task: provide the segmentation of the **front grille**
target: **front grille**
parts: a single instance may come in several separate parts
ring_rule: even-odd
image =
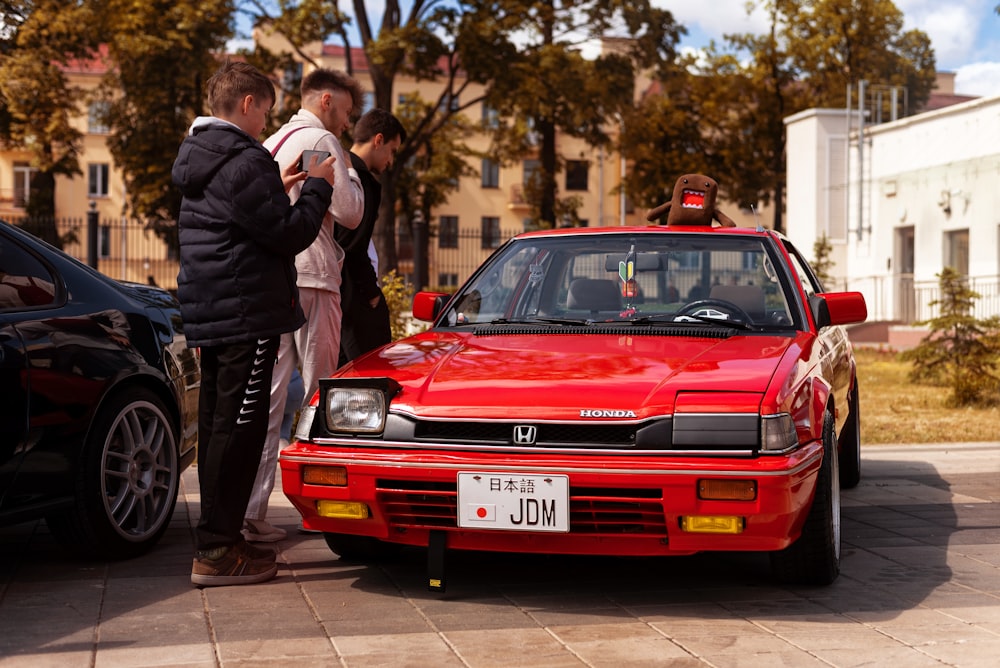
[[[666,536],[666,525],[662,504],[662,493],[659,489],[604,488],[575,488],[570,488],[570,533],[595,536],[624,534]],[[376,498],[390,525],[397,528],[442,529],[457,528],[457,483],[445,483],[384,479],[378,479],[376,483]]]
[[[630,447],[634,446],[638,425],[624,424],[600,425],[580,423],[544,423],[536,425],[537,434],[534,447],[581,446],[593,446]],[[444,442],[471,442],[505,444],[512,444],[514,425],[509,423],[487,422],[454,422],[420,421],[415,425],[414,436],[417,440]]]

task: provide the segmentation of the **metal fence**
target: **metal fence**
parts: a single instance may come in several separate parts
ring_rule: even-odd
[[[105,219],[98,222],[96,245],[96,268],[109,277],[120,280],[152,284],[172,290],[176,288],[178,265],[175,240],[169,243],[150,228],[136,221]],[[442,236],[436,230],[431,233],[428,245],[428,263],[429,289],[455,290],[497,248],[518,231],[493,229],[485,235],[479,230],[461,230]],[[86,263],[90,262],[89,256],[87,218],[45,219],[17,218],[8,220],[59,247],[72,256]],[[413,284],[414,246],[407,227],[401,225],[397,230],[398,272]]]

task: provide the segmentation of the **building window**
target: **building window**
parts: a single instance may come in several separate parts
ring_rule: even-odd
[[[481,121],[484,128],[491,129],[496,129],[499,125],[499,112],[495,109],[484,103],[482,106],[482,116]]]
[[[533,182],[540,169],[540,162],[535,159],[529,159],[522,162],[523,174],[522,182],[525,184],[525,188],[529,184]]]
[[[108,115],[110,108],[110,104],[105,101],[94,101],[89,104],[88,109],[88,132],[92,134],[109,134],[109,128],[107,124]]]
[[[109,192],[108,180],[109,176],[109,167],[107,163],[92,163],[88,165],[88,196],[93,197],[107,197]]]
[[[459,221],[458,216],[440,216],[438,243],[438,248],[458,248],[458,225]]]
[[[31,180],[34,174],[38,171],[30,167],[28,163],[22,162],[15,162],[13,168],[14,183],[13,186],[13,206],[19,208],[23,208],[28,204],[30,197],[30,190]]]
[[[495,161],[485,157],[482,161],[481,174],[481,184],[483,188],[499,188],[499,164]]]
[[[567,191],[588,191],[588,179],[589,161],[570,160],[566,162],[565,179],[565,187]]]
[[[945,233],[945,252],[944,263],[945,267],[951,267],[961,276],[968,276],[969,268],[969,234],[967,229],[951,231]]]
[[[458,288],[458,273],[439,273],[437,285],[440,288]]]
[[[481,218],[481,249],[497,249],[500,245],[500,221],[499,217],[487,216]]]

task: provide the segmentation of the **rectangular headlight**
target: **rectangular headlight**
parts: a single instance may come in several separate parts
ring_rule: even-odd
[[[774,415],[762,416],[761,421],[761,452],[780,452],[796,447],[799,443],[793,419],[788,413]]]
[[[377,434],[383,431],[389,403],[401,387],[390,378],[352,378],[320,380],[320,406],[325,417],[326,427],[330,432],[360,434]]]

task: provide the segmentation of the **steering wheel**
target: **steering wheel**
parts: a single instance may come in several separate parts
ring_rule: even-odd
[[[729,301],[715,298],[708,298],[694,301],[687,304],[676,311],[674,315],[675,319],[682,316],[690,316],[704,309],[714,309],[723,311],[727,315],[733,316],[737,319],[745,323],[752,323],[753,319],[747,312],[737,305]]]

